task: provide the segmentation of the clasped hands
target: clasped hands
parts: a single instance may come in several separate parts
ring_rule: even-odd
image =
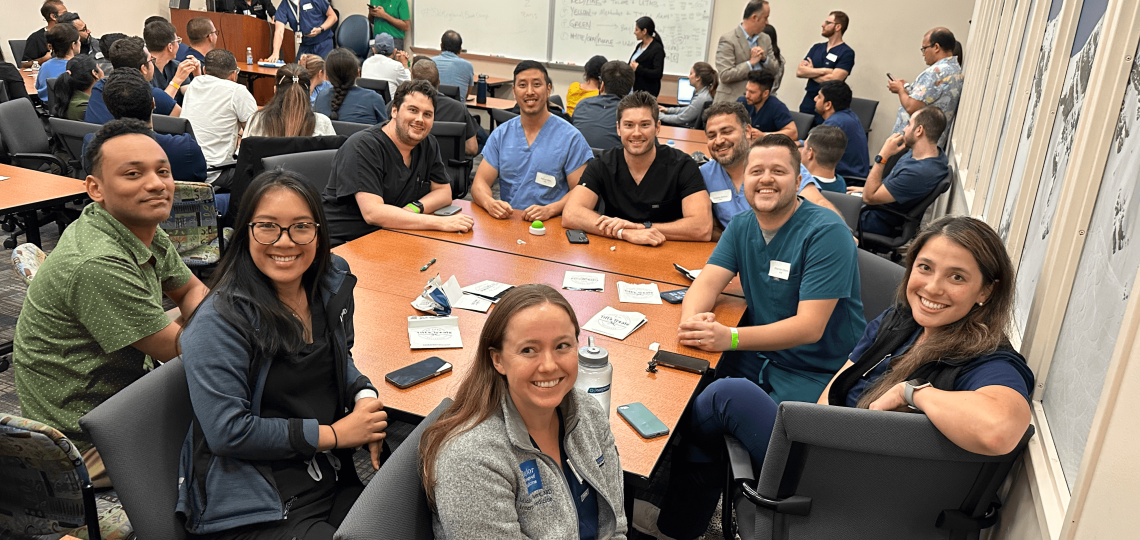
[[[643,224],[635,223],[615,217],[599,216],[595,224],[602,234],[613,238],[617,238],[635,244],[653,246],[659,246],[666,241],[665,235],[655,228],[645,228]]]
[[[382,446],[388,424],[386,411],[383,410],[383,403],[377,398],[365,397],[356,401],[352,412],[331,425],[336,437],[335,448],[355,448],[367,445],[371,456],[372,465],[377,471],[380,467],[379,458],[382,451]]]
[[[726,326],[716,321],[716,316],[711,311],[694,315],[679,325],[678,336],[681,344],[687,346],[710,352],[728,351],[731,347],[731,330]]]
[[[527,221],[544,221],[556,217],[559,213],[558,209],[551,205],[531,205],[524,210],[523,219]],[[486,211],[495,219],[509,219],[512,215],[513,209],[508,202],[501,200],[494,200],[486,207]]]

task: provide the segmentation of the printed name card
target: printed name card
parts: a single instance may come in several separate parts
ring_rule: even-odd
[[[623,312],[607,306],[591,318],[582,328],[589,331],[617,339],[623,340],[647,322],[645,315],[638,312]]]
[[[617,285],[619,296],[619,301],[625,303],[652,304],[662,304],[658,287],[655,283],[643,284],[634,284],[618,281]]]
[[[408,321],[408,330],[411,349],[463,348],[458,321],[456,316],[435,317],[429,316],[409,316]]]
[[[605,273],[566,271],[563,284],[563,288],[568,290],[589,291],[603,292],[605,283]]]

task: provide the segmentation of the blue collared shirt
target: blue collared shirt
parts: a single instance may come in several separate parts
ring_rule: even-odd
[[[474,72],[472,64],[468,61],[449,51],[445,51],[432,58],[436,65],[439,72],[440,84],[451,85],[459,87],[461,96],[467,96],[470,86],[474,84]]]
[[[521,123],[521,117],[514,118],[493,130],[483,150],[483,161],[497,170],[500,182],[500,198],[516,209],[524,209],[532,205],[548,205],[561,199],[569,190],[567,176],[581,167],[594,155],[581,133],[565,120],[554,115],[550,115],[533,142],[529,146]],[[553,177],[556,182],[553,188],[538,183],[539,173]]]

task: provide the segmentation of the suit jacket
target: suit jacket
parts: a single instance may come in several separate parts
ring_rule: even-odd
[[[659,96],[660,91],[666,53],[660,41],[655,38],[645,49],[643,53],[637,58],[638,66],[635,73],[634,91],[646,91],[655,97]]]
[[[750,63],[751,49],[746,34],[739,25],[719,38],[715,60],[720,79],[714,102],[729,101],[734,101],[744,96],[748,73],[752,71]],[[779,68],[777,59],[773,57],[771,41],[767,34],[761,33],[757,44],[764,49],[767,62],[762,69],[776,75]]]

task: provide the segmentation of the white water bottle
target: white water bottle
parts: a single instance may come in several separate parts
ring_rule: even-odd
[[[253,60],[252,49],[251,47],[247,47],[247,55],[246,57],[247,65],[251,65],[253,64]]]
[[[574,386],[584,391],[599,401],[606,413],[607,419],[610,412],[611,387],[613,376],[613,368],[609,361],[608,351],[604,348],[595,345],[592,335],[588,340],[588,345],[578,350],[579,362],[578,377]]]

